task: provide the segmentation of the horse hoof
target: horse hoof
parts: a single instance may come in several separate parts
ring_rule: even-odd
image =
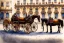
[[[60,33],[60,31],[57,31],[57,33]]]
[[[51,31],[50,33],[52,33]]]
[[[46,33],[48,33],[47,31]]]

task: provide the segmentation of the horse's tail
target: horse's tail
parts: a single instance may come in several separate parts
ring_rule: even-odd
[[[62,21],[61,19],[60,24],[63,29],[63,20]]]

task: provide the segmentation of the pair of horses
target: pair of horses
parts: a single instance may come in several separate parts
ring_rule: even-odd
[[[47,28],[46,34],[48,31],[48,26],[50,26],[50,33],[52,33],[52,26],[56,26],[57,24],[58,28],[58,31],[56,32],[60,33],[60,27],[63,28],[63,20],[59,19],[54,19],[50,18],[48,19],[44,18],[46,19],[41,19],[43,28],[43,32],[44,30],[44,22]]]
[[[25,32],[28,33],[33,32],[37,30],[37,25],[36,27],[37,23],[34,22],[34,19],[37,18],[40,23],[40,16],[39,15],[35,15],[23,17],[18,17],[15,15],[13,15],[11,19],[12,20],[6,19],[4,19],[3,23],[3,27],[6,27],[5,31],[6,30],[10,29],[7,27],[11,25],[12,30],[17,31],[21,30],[20,29],[21,26]],[[36,24],[36,25],[35,26],[35,24]],[[24,30],[24,28],[25,28],[25,29]]]

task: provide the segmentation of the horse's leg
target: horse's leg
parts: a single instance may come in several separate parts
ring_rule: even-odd
[[[50,24],[50,33],[52,33],[52,26]]]
[[[4,26],[6,27],[5,31],[8,31],[8,25]]]
[[[5,32],[5,25],[3,23],[3,28]]]
[[[8,26],[8,30],[10,30],[10,23]]]
[[[42,21],[43,32],[44,30],[44,25]]]
[[[40,17],[37,18],[40,23]]]
[[[58,24],[58,31],[56,32],[60,33],[60,26]]]
[[[47,29],[46,33],[48,33],[48,26],[47,24]]]
[[[43,26],[43,32],[44,30],[44,24]]]

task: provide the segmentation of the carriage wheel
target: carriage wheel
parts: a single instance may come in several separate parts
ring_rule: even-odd
[[[30,33],[31,31],[31,27],[29,23],[26,23],[25,26],[25,30],[23,30],[27,33]]]
[[[35,22],[33,22],[31,26],[32,30],[32,32],[36,32],[38,28],[38,24]]]
[[[5,25],[3,26],[4,30],[5,31],[9,31],[10,30],[10,26],[9,28],[10,25]]]
[[[12,28],[13,26],[13,31],[17,31],[15,32],[19,31],[19,27],[21,27],[17,24],[13,24]]]

